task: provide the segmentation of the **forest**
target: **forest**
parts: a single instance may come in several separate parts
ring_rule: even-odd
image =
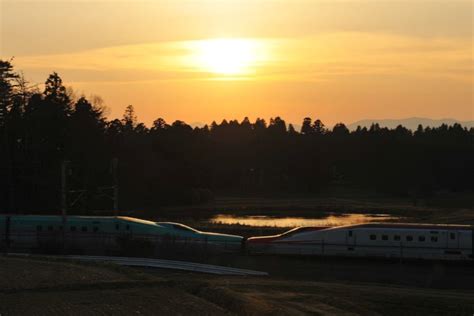
[[[375,194],[416,198],[430,196],[439,192],[474,192],[474,128],[468,129],[458,124],[433,128],[420,126],[414,132],[402,126],[392,129],[383,128],[376,124],[351,131],[341,122],[329,129],[319,119],[305,118],[299,131],[279,117],[251,121],[246,117],[240,121],[233,119],[194,128],[180,120],[169,123],[158,117],[149,128],[138,120],[132,105],[127,106],[122,119],[108,119],[100,97],[78,97],[66,87],[57,73],[52,73],[45,81],[44,89],[30,86],[21,73],[15,70],[11,61],[0,59],[0,212],[16,213],[52,212],[61,210],[62,182],[67,178],[67,209],[86,212],[113,209],[110,188],[116,185],[120,193],[118,205],[119,209],[152,209],[167,205],[197,204],[210,202],[218,194],[282,197],[287,196],[318,196],[330,187],[361,188]]]

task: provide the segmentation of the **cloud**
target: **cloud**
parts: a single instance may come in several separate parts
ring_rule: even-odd
[[[343,1],[325,0],[181,0],[155,0],[151,1],[135,0],[118,1],[68,0],[56,1],[36,0],[2,0],[0,15],[2,54],[16,56],[75,52],[112,46],[188,40],[215,37],[234,37],[285,38],[308,37],[337,32],[385,33],[402,36],[465,38],[473,39],[472,22],[473,16],[472,1],[445,0],[437,1],[411,0],[384,1],[364,0]]]
[[[437,76],[466,81],[472,80],[472,52],[471,43],[468,39],[426,38],[355,32],[337,32],[321,34],[317,36],[294,38],[266,38],[254,39],[269,51],[267,59],[260,61],[252,75],[240,79],[295,81],[337,81],[339,77],[353,76],[385,75],[430,77]],[[192,66],[192,46],[185,42],[163,42],[144,44],[114,46],[106,48],[94,49],[73,53],[17,57],[15,63],[28,74],[55,71],[66,73],[73,81],[108,81],[167,80],[206,80],[219,78],[204,71],[200,65]]]

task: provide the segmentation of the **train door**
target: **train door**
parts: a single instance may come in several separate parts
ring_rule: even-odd
[[[459,248],[459,232],[454,230],[451,230],[447,232],[447,248],[451,249],[458,248]]]
[[[471,232],[471,259],[474,259],[474,228]]]
[[[347,244],[349,247],[354,246],[355,246],[356,242],[356,234],[354,230],[347,230]]]
[[[126,223],[125,226],[125,230],[126,234],[132,235],[133,233],[133,225],[132,225],[128,223]]]

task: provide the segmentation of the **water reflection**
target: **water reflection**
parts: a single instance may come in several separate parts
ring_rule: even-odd
[[[364,214],[346,213],[336,215],[332,214],[319,218],[289,217],[285,217],[281,218],[268,216],[235,216],[223,214],[217,215],[210,219],[210,223],[231,224],[236,224],[252,226],[292,227],[307,226],[336,226],[361,223],[386,221],[398,219],[398,217],[395,217],[388,214]]]

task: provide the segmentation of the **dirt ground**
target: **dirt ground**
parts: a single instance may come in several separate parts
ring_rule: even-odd
[[[37,258],[21,258],[0,256],[0,315],[115,315],[221,315],[225,314],[250,315],[407,315],[472,315],[474,311],[474,292],[472,288],[456,287],[455,283],[446,288],[424,287],[397,284],[354,281],[341,278],[324,278],[316,276],[304,278],[274,273],[267,277],[238,277],[218,276],[151,269],[141,270],[110,265],[88,264]]]

